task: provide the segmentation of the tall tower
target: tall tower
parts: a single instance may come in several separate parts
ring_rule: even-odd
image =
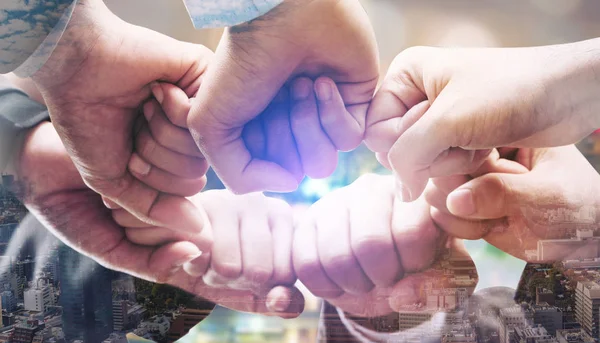
[[[63,309],[62,317],[64,334],[67,340],[80,339],[87,343],[100,343],[113,332],[112,299],[111,285],[113,272],[101,266],[90,259],[63,245],[59,248],[59,276],[61,292],[59,303]]]

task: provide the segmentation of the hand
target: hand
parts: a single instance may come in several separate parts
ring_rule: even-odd
[[[576,229],[596,229],[598,225],[598,211],[600,207],[600,176],[574,146],[540,149],[503,149],[501,156],[496,150],[482,167],[471,176],[457,176],[435,179],[425,193],[427,201],[432,205],[431,215],[438,226],[453,236],[466,239],[484,239],[498,248],[518,258],[534,262],[551,262],[582,256],[589,252],[586,241],[574,242],[568,249],[546,246],[542,256],[531,256],[527,251],[541,253],[538,249],[538,242],[542,240],[574,238]],[[587,258],[597,257],[595,252]]]
[[[316,79],[314,88],[324,107],[303,106],[307,115],[291,123],[292,129],[302,135],[295,135],[304,174],[314,178],[326,177],[331,173],[330,162],[337,152],[328,147],[332,141],[338,150],[351,150],[362,142],[366,111],[377,83],[378,75],[378,58],[374,35],[366,14],[357,0],[332,1],[328,0],[292,0],[285,2],[264,16],[254,21],[228,29],[224,35],[192,108],[188,122],[195,139],[209,162],[228,188],[237,193],[245,193],[262,190],[286,192],[296,189],[299,182],[297,176],[275,161],[263,160],[253,155],[243,142],[243,127],[261,114],[284,85],[299,75],[314,78],[323,75],[330,77],[339,87],[341,98],[336,96],[331,84],[321,79]],[[318,119],[317,113],[339,103],[345,104],[346,110],[340,120]],[[314,101],[312,93],[305,83],[292,88],[296,99]],[[313,131],[321,125],[332,132],[328,135]],[[312,155],[319,156],[311,163],[303,163]],[[307,148],[310,143],[320,148],[314,149]]]
[[[446,281],[439,263],[450,245],[457,253],[468,256],[466,251],[454,242],[448,241],[446,236],[436,228],[429,214],[429,206],[422,200],[409,204],[394,201],[393,178],[372,175],[362,177],[350,186],[333,192],[322,199],[310,208],[295,230],[293,252],[294,268],[300,280],[312,293],[351,314],[366,317],[381,316],[426,302],[424,295],[420,290],[427,282],[442,283]]]
[[[213,250],[183,266],[190,275],[201,277],[194,287],[196,294],[229,308],[242,311],[275,315],[286,318],[296,317],[303,311],[304,301],[301,293],[294,286],[296,279],[292,266],[291,251],[293,232],[292,212],[290,206],[283,201],[256,193],[242,196],[237,196],[228,191],[221,190],[201,193],[190,199],[209,220],[214,241]],[[197,241],[193,236],[181,234],[165,228],[149,227],[124,210],[114,210],[113,215],[117,223],[126,227],[127,237],[136,243],[145,246],[159,246],[179,241]]]
[[[174,195],[191,196],[201,191],[206,183],[205,175],[208,165],[187,129],[186,119],[190,108],[190,100],[184,91],[174,85],[166,83],[156,83],[151,87],[156,98],[146,103],[143,108],[146,119],[140,118],[135,137],[135,150],[129,163],[129,169],[136,178],[155,189]],[[318,163],[331,172],[335,169],[337,160],[335,143],[329,140],[321,144],[309,139],[304,142],[303,147],[309,150],[332,151],[333,158],[321,162],[318,154],[305,155],[302,159],[295,143],[305,135],[305,131],[334,137],[340,127],[322,127],[319,121],[343,121],[344,107],[338,88],[332,80],[326,77],[321,77],[320,81],[331,85],[332,95],[341,101],[327,104],[311,96],[307,99],[297,100],[295,95],[299,88],[306,88],[313,94],[313,80],[302,77],[292,81],[291,93],[287,88],[283,88],[264,113],[244,126],[242,137],[245,144],[254,157],[274,161],[287,169],[299,180],[304,179],[303,165]],[[293,128],[291,123],[301,121],[318,107],[318,122]],[[120,208],[115,203],[111,208]]]
[[[213,54],[206,47],[180,42],[152,31],[123,22],[110,12],[101,0],[83,0],[78,2],[72,18],[59,44],[46,64],[33,77],[47,103],[53,123],[86,184],[94,190],[151,224],[164,226],[176,230],[198,233],[205,225],[192,204],[183,198],[161,193],[157,190],[135,179],[127,168],[133,149],[133,127],[137,118],[141,116],[140,106],[150,97],[150,85],[156,81],[164,81],[176,84],[190,95],[195,93],[199,87],[200,78]],[[202,250],[209,250],[211,241],[198,242]]]
[[[482,164],[492,147],[551,147],[575,143],[600,126],[596,113],[600,110],[599,85],[594,72],[600,59],[591,53],[600,39],[573,44],[543,47],[510,49],[445,49],[420,47],[408,49],[396,58],[372,103],[367,119],[366,144],[374,151],[388,154],[389,163],[398,177],[403,201],[416,200],[423,191],[429,178],[474,172]]]
[[[185,126],[185,119],[190,108],[190,100],[183,90],[176,86],[168,83],[157,83],[152,86],[154,98],[143,105],[144,118],[139,118],[135,136],[134,151],[128,164],[129,170],[137,179],[157,190],[174,195],[185,196],[191,196],[200,192],[206,184],[206,173],[209,166],[193,140],[189,131]]]
[[[216,303],[225,305],[237,310],[253,312],[274,312],[288,305],[282,312],[296,314],[301,312],[303,307],[303,298],[290,287],[275,287],[265,296],[256,299],[252,293],[229,289],[207,288],[200,278],[189,274],[204,263],[210,254],[201,254],[196,241],[172,240],[162,245],[141,245],[131,240],[128,232],[113,220],[111,212],[103,204],[100,196],[85,185],[51,124],[44,123],[32,130],[25,139],[24,144],[15,161],[20,186],[20,195],[29,210],[55,235],[75,250],[92,258],[103,266],[154,282],[167,283]],[[276,275],[282,280],[286,280],[290,283],[293,278],[288,272]],[[285,259],[278,259],[278,267],[286,263]],[[208,228],[201,234],[208,234],[212,231]],[[203,211],[197,215],[205,216]]]

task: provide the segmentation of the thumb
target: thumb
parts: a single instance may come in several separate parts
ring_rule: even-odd
[[[532,200],[531,195],[535,194],[534,186],[537,180],[531,180],[531,174],[514,174],[492,173],[474,179],[450,193],[447,199],[447,206],[449,211],[456,216],[469,219],[496,219],[509,216],[514,208]]]

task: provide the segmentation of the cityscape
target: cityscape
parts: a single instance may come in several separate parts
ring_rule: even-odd
[[[261,342],[317,342],[320,319],[328,324],[326,340],[344,342],[343,325],[339,318],[321,312],[321,301],[308,295],[306,310],[297,320],[283,320],[238,313],[218,307],[211,311],[213,305],[173,287],[152,283],[106,269],[60,242],[27,213],[26,208],[11,194],[13,179],[4,175],[0,192],[0,304],[2,311],[0,342],[31,343],[118,343],[135,342],[143,339],[156,342]],[[585,343],[600,342],[600,239],[587,224],[596,218],[591,209],[583,209],[572,217],[573,213],[564,213],[559,210],[543,220],[557,222],[580,222],[583,226],[572,229],[572,238],[539,240],[536,250],[527,251],[528,260],[540,262],[527,264],[517,289],[482,290],[474,293],[478,280],[478,272],[470,257],[447,254],[431,272],[431,280],[418,290],[426,301],[388,316],[392,320],[360,319],[358,324],[375,331],[405,333],[398,336],[390,335],[389,342],[439,343]],[[295,203],[313,201],[333,189],[348,183],[359,175],[378,168],[376,163],[366,157],[358,169],[346,161],[368,155],[359,150],[350,155],[342,155],[339,169],[333,177],[338,183],[304,185],[299,192],[285,196],[285,200]],[[222,188],[217,178],[209,176],[209,188]],[[567,259],[555,254],[561,251],[570,251]],[[552,264],[543,263],[551,260],[562,261]]]

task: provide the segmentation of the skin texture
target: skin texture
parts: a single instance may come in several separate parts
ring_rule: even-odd
[[[449,252],[465,256],[469,255],[459,242],[449,238],[435,226],[429,211],[429,205],[422,199],[408,205],[394,199],[394,178],[387,176],[365,175],[351,185],[330,193],[310,208],[298,222],[294,237],[293,256],[294,267],[299,279],[315,295],[321,297],[342,310],[357,316],[372,317],[384,315],[423,304],[425,300],[420,290],[428,282],[443,281],[443,262]]]
[[[134,125],[139,118],[143,118],[141,108],[150,96],[152,83],[162,80],[176,84],[190,96],[197,92],[203,74],[212,56],[212,52],[201,46],[180,42],[152,31],[123,22],[108,10],[100,0],[84,0],[78,2],[72,18],[59,44],[46,64],[32,77],[44,98],[54,124],[77,169],[88,186],[120,206],[127,209],[146,222],[190,233],[200,233],[205,224],[192,204],[184,198],[164,193],[138,180],[129,172],[128,165],[132,156]],[[207,240],[197,242],[202,250],[210,250],[210,236],[205,236]]]
[[[303,0],[299,1],[287,1],[259,20],[231,28],[226,31],[216,52],[215,61],[207,71],[203,84],[193,104],[188,123],[198,145],[225,185],[235,193],[246,193],[256,191],[292,191],[297,188],[299,180],[293,168],[277,161],[254,154],[244,143],[243,134],[244,126],[265,112],[282,87],[290,87],[309,101],[310,97],[307,85],[290,85],[290,81],[302,75],[315,80],[314,89],[318,95],[325,85],[324,94],[329,94],[327,82],[323,83],[319,76],[326,76],[335,81],[342,97],[331,97],[325,104],[345,104],[341,121],[318,119],[316,107],[307,111],[307,115],[290,124],[299,135],[295,135],[304,174],[314,178],[327,177],[333,170],[327,161],[335,158],[335,150],[320,148],[333,142],[338,150],[351,150],[358,146],[363,138],[367,108],[376,87],[378,76],[378,56],[373,32],[367,16],[358,1]],[[322,135],[303,128],[314,124],[340,129],[330,135]],[[308,163],[304,161],[311,155],[318,155],[318,159]],[[316,142],[317,149],[310,149],[310,142]]]
[[[484,239],[501,250],[521,259],[528,260],[525,250],[536,250],[538,241],[545,239],[574,237],[576,229],[596,229],[598,224],[599,195],[600,176],[579,151],[573,145],[555,148],[525,149],[502,149],[500,154],[495,150],[486,162],[473,175],[448,177],[434,179],[425,192],[425,197],[432,206],[431,215],[440,228],[454,236],[467,239]],[[568,259],[577,249],[566,251],[551,250],[557,261]]]
[[[380,159],[385,161],[398,177],[398,191],[404,201],[412,201],[421,195],[429,178],[470,173],[478,169],[493,148],[506,146],[523,148],[560,146],[575,143],[600,126],[597,115],[600,105],[597,72],[600,60],[596,51],[600,39],[570,44],[542,47],[503,49],[447,49],[418,47],[407,49],[396,58],[371,105],[367,121],[366,142],[370,149],[381,154]]]
[[[279,259],[284,266],[276,265],[269,281],[255,277],[265,275],[260,268],[249,268],[242,274],[253,281],[265,281],[262,288],[256,282],[252,284],[254,292],[247,288],[234,287],[233,283],[206,284],[197,272],[216,265],[209,253],[201,254],[197,243],[206,239],[192,234],[157,245],[152,245],[157,236],[137,226],[136,232],[130,232],[116,223],[110,210],[105,207],[100,196],[85,185],[51,124],[45,122],[29,132],[16,159],[21,197],[28,208],[55,235],[74,249],[92,258],[104,266],[154,282],[167,283],[213,302],[236,310],[288,317],[293,317],[301,313],[304,303],[301,294],[292,286],[294,277],[287,267],[291,262]],[[203,217],[209,226],[202,234],[210,233],[214,226],[222,235],[238,227],[227,227],[229,231],[214,223],[218,218],[230,218],[234,215],[241,215],[241,206],[247,200],[239,199],[236,207],[219,206],[218,208],[227,208],[226,213],[196,210],[197,214]],[[231,198],[216,195],[205,200],[214,205],[218,203],[214,197],[231,204]],[[280,233],[288,229],[287,240],[291,246],[291,226],[279,225]],[[281,210],[275,218],[285,217],[286,205],[279,203]],[[276,287],[271,281],[285,286]],[[129,215],[138,223],[144,223]]]

